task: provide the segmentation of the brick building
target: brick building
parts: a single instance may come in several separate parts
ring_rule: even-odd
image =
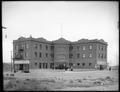
[[[31,37],[27,38],[21,37],[16,40],[13,41],[13,53],[14,69],[15,71],[19,70],[32,69],[41,69],[52,68],[56,68],[61,66],[65,66],[69,67],[71,66],[74,68],[89,69],[93,69],[97,67],[100,68],[106,68],[107,64],[107,42],[103,42],[105,41],[101,39],[102,40],[93,39],[95,40],[82,39],[75,42],[72,42],[67,40],[63,38],[61,38],[57,40],[51,41],[47,41],[46,39],[42,38],[33,38]]]

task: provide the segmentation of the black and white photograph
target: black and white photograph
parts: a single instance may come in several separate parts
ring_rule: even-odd
[[[2,1],[2,47],[3,79],[3,90],[6,91],[119,91],[119,14],[118,1]]]

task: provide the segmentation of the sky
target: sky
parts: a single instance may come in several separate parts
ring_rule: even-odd
[[[79,40],[83,38],[88,39],[102,39],[106,42],[108,42],[108,50],[107,61],[111,66],[116,65],[118,65],[119,51],[119,32],[118,25],[119,17],[118,2],[116,1],[3,1],[2,4],[2,26],[4,26],[8,28],[6,29],[2,29],[3,33],[3,62],[11,62],[11,51],[13,51],[13,40],[15,40],[22,36],[27,38],[28,37],[33,36],[31,37],[37,38],[42,37],[50,41],[59,39],[61,36],[67,40],[71,41],[75,41]],[[7,38],[4,36],[7,35]]]

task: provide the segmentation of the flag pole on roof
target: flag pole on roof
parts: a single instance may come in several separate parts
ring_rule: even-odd
[[[61,39],[63,35],[62,34],[63,28],[63,24],[61,24]]]

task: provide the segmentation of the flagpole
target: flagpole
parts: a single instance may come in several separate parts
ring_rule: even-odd
[[[63,25],[61,23],[61,39],[62,37]]]

